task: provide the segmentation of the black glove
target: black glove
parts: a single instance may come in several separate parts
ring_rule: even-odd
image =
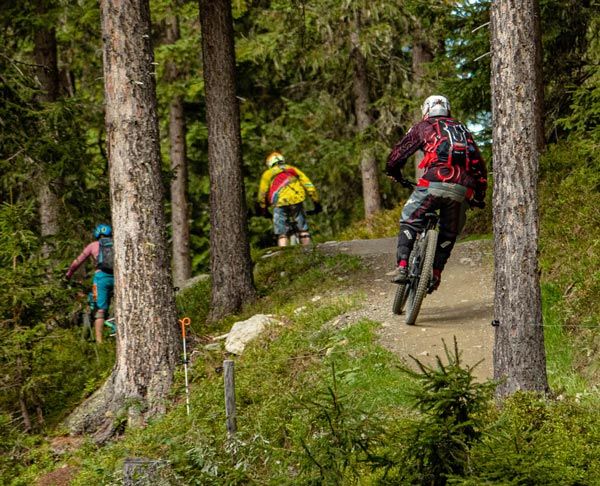
[[[404,187],[408,189],[413,189],[415,185],[411,180],[405,179],[399,166],[397,166],[394,168],[386,165],[386,174]]]
[[[411,181],[407,179],[406,179],[401,176],[401,179],[397,180],[402,186],[408,189],[413,189],[415,186],[415,184]]]
[[[318,202],[314,202],[314,207],[310,214],[314,215],[318,214],[322,212],[322,205]]]
[[[269,218],[271,216],[270,215],[267,208],[260,205],[260,203],[256,202],[255,205],[255,212],[256,216],[261,217]]]
[[[386,165],[385,172],[385,174],[395,180],[396,182],[400,182],[403,178],[401,171],[402,170],[397,167],[399,166],[392,167],[388,165]]]
[[[482,190],[481,188],[476,188],[473,195],[472,199],[469,202],[471,208],[475,208],[476,207],[482,209],[486,208],[485,207],[485,189]]]

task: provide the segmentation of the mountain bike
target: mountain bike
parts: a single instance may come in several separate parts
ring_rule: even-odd
[[[300,245],[301,241],[300,235],[304,232],[299,229],[294,213],[286,212],[285,217],[285,225],[287,229],[285,236],[288,238],[288,246]],[[262,210],[257,207],[255,210],[256,216],[263,217],[268,219],[272,218],[271,214]],[[319,204],[319,209],[316,208],[304,211],[306,216],[313,216],[321,212],[320,206]]]
[[[438,225],[439,217],[434,211],[425,215],[426,224],[423,229],[417,236],[408,261],[408,281],[397,286],[392,307],[393,314],[401,315],[406,305],[406,312],[405,321],[407,325],[414,325],[424,299],[432,284],[433,270],[433,264],[436,251],[438,236]],[[403,180],[403,185],[410,187],[415,187],[411,181]]]
[[[292,246],[300,244],[300,231],[297,223],[294,217],[287,213],[286,218],[286,227],[290,229],[288,231],[286,234],[289,240],[289,245]]]
[[[81,337],[84,340],[95,340],[95,334],[93,320],[93,316],[95,316],[96,310],[93,294],[90,292],[87,297],[88,303],[87,309],[83,311]],[[105,328],[105,332],[108,331],[110,337],[115,337],[117,330],[117,324],[114,316],[105,320],[104,323]]]

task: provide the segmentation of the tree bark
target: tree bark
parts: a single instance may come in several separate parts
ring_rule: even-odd
[[[183,100],[180,95],[175,95],[170,102],[169,117],[170,160],[173,173],[170,190],[171,194],[172,250],[172,261],[174,285],[180,287],[191,277],[190,237],[188,201],[187,197],[188,183],[188,170],[186,154],[186,129]],[[166,42],[173,45],[180,38],[178,17],[171,17],[168,21],[166,36]],[[167,66],[167,81],[172,82],[179,78],[179,71],[175,62],[169,62]]]
[[[502,381],[497,389],[497,397],[504,397],[518,390],[546,391],[548,387],[542,321],[538,262],[538,205],[537,188],[539,157],[544,145],[542,115],[541,49],[539,6],[537,0],[495,0],[492,5],[491,19],[493,118],[494,188],[493,202],[495,246],[495,290],[494,313],[498,326],[495,333],[494,362],[494,378]]]
[[[38,99],[43,103],[52,103],[58,100],[59,92],[59,83],[56,34],[54,28],[38,27],[34,33],[34,56],[37,67],[36,73],[41,89]],[[59,233],[59,199],[56,194],[51,180],[46,175],[42,169],[39,179],[37,192],[40,221],[40,232],[43,239],[42,254],[46,257],[50,256],[53,246],[49,240]],[[37,14],[46,22],[43,18],[47,12],[47,2],[43,0],[38,0],[37,7]],[[43,165],[46,161],[41,161]]]
[[[148,0],[100,0],[104,50],[105,104],[107,139],[110,168],[110,186],[115,252],[115,291],[117,327],[117,356],[115,366],[107,382],[70,417],[67,423],[72,432],[95,432],[95,439],[100,442],[114,435],[117,417],[126,411],[129,425],[141,424],[147,418],[164,412],[181,346],[169,266],[165,219],[163,209],[164,196],[162,187],[153,50],[151,44],[150,13]]]
[[[357,21],[354,30],[350,33],[352,47],[351,56],[353,63],[353,94],[357,129],[359,133],[363,133],[374,123],[370,111],[370,101],[368,75],[366,60],[360,49],[359,32],[359,22]],[[361,155],[361,168],[363,195],[365,218],[369,219],[382,210],[378,173],[377,161],[371,149],[365,145]]]
[[[239,107],[236,92],[233,24],[230,0],[200,0],[199,5],[202,36],[202,47],[207,117],[209,173],[210,182],[211,260],[212,292],[209,319],[215,320],[241,309],[243,305],[255,299],[256,293],[254,286],[247,228],[245,194],[242,175],[242,160]]]

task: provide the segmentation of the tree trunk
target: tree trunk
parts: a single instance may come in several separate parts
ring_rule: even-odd
[[[85,402],[67,421],[72,432],[96,432],[96,441],[102,441],[114,435],[117,417],[125,412],[130,425],[143,423],[144,419],[164,412],[181,346],[169,266],[163,200],[153,57],[151,40],[149,0],[100,0],[104,49],[105,102],[107,140],[110,168],[110,187],[115,250],[115,291],[117,327],[117,356],[114,369],[104,386]]]
[[[420,30],[416,29],[413,35],[415,38],[413,45],[412,52],[413,91],[415,99],[419,101],[419,107],[416,111],[414,117],[414,123],[419,122],[422,118],[420,107],[426,96],[423,84],[423,80],[426,73],[425,66],[432,61],[434,56],[431,47]],[[414,160],[415,166],[415,178],[418,180],[422,175],[425,170],[418,168],[424,156],[423,151],[419,150],[415,154]]]
[[[190,241],[190,231],[188,219],[188,202],[187,198],[188,170],[186,155],[186,130],[183,99],[180,95],[175,95],[171,101],[169,109],[169,132],[171,169],[173,173],[171,185],[172,241],[172,260],[174,284],[180,288],[191,276]],[[178,20],[176,16],[168,20],[166,36],[166,43],[175,44],[180,37]],[[177,66],[174,62],[169,62],[167,66],[167,81],[172,82],[179,78],[179,72]]]
[[[494,312],[497,323],[494,352],[494,379],[502,380],[497,389],[497,397],[504,397],[518,390],[546,391],[548,387],[542,321],[538,261],[538,209],[537,186],[539,157],[543,147],[540,21],[538,1],[534,0],[494,0],[491,11],[492,59],[494,185],[493,203],[495,244],[495,291]]]
[[[55,28],[38,27],[34,33],[34,56],[37,67],[36,72],[41,89],[38,99],[43,103],[52,103],[58,99],[59,91],[59,80],[57,58],[57,46]],[[37,191],[40,221],[40,230],[43,241],[42,252],[45,257],[49,257],[52,251],[53,245],[48,240],[59,233],[59,200],[54,190],[52,182],[46,175],[43,168],[39,178],[39,183]],[[43,18],[47,12],[46,1],[38,0],[37,12],[42,20],[43,25],[47,20]],[[45,160],[40,162],[44,164]]]
[[[247,229],[245,194],[242,176],[242,162],[239,107],[236,95],[233,25],[230,0],[199,0],[202,37],[202,46],[208,133],[208,152],[210,185],[211,259],[212,292],[209,319],[215,320],[241,309],[244,304],[255,299],[256,292],[254,287]]]
[[[353,94],[358,133],[363,133],[374,123],[370,111],[369,87],[366,60],[360,49],[358,20],[357,25],[351,33],[352,56],[354,73],[353,80]],[[365,218],[369,218],[382,210],[378,175],[379,173],[375,156],[365,140],[365,147],[362,151],[361,158],[361,169]]]

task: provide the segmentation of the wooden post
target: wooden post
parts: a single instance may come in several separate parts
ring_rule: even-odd
[[[229,439],[234,436],[237,431],[236,414],[235,391],[234,362],[233,360],[225,360],[223,364],[224,374],[225,401],[226,421],[226,426]]]

